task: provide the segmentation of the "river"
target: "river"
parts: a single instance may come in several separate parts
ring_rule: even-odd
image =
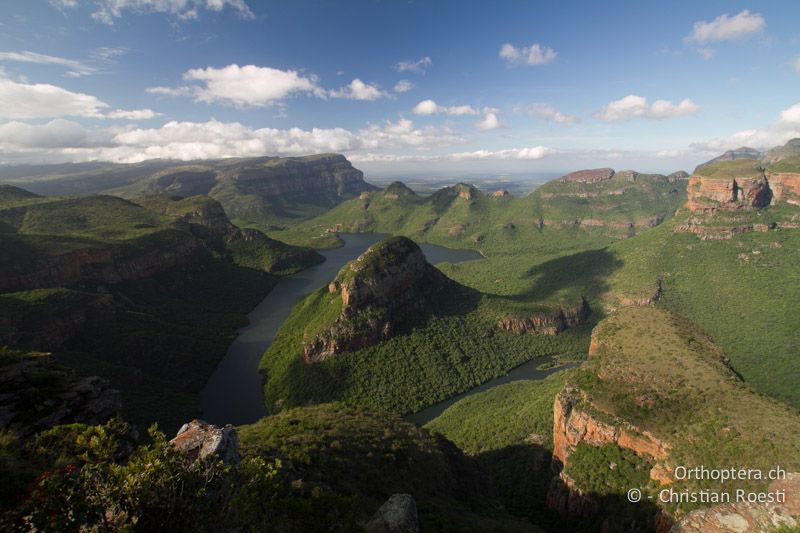
[[[258,369],[261,358],[293,307],[302,297],[330,282],[344,265],[362,253],[371,245],[386,237],[383,233],[340,234],[345,244],[339,248],[319,252],[327,258],[323,263],[281,279],[265,298],[248,316],[249,324],[237,331],[237,335],[200,394],[200,400],[203,417],[208,422],[219,425],[228,424],[240,425],[254,422],[267,414],[263,403],[261,378]],[[512,370],[507,375],[494,379],[464,393],[429,407],[408,417],[411,421],[421,424],[427,423],[461,398],[490,388],[500,384],[520,379],[540,379],[552,373],[555,369],[542,371],[535,368],[543,363],[543,359],[535,359]],[[477,252],[469,250],[456,250],[428,244],[419,244],[430,264],[445,262],[456,263],[481,258]]]
[[[210,423],[235,425],[251,423],[265,416],[266,412],[263,402],[261,377],[258,371],[259,362],[281,325],[289,315],[294,305],[304,296],[329,283],[346,263],[360,255],[371,245],[388,236],[386,234],[340,234],[346,245],[336,249],[321,251],[327,260],[320,264],[280,280],[264,299],[248,316],[249,324],[237,331],[237,335],[201,393],[200,400],[203,418]],[[429,262],[433,264],[444,262],[456,263],[481,258],[477,252],[469,250],[455,250],[428,244],[420,244],[421,248]]]

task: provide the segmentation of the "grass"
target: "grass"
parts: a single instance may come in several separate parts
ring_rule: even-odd
[[[361,409],[348,408],[336,403],[288,410],[239,429],[243,455],[279,455],[292,463],[306,483],[322,482],[339,495],[355,497],[365,520],[393,493],[411,493],[417,504],[421,530],[484,531],[531,531],[536,529],[525,521],[509,517],[496,502],[492,485],[475,461],[466,457],[448,441],[393,415]]]
[[[774,164],[768,165],[767,170],[771,172],[779,172],[800,173],[800,155],[794,155],[783,159]]]
[[[742,159],[737,160],[716,162],[700,166],[695,170],[695,174],[699,176],[711,178],[753,177],[756,178],[763,176],[760,160]]]
[[[586,394],[584,403],[578,408],[631,423],[640,431],[647,431],[672,445],[668,461],[671,466],[718,468],[734,467],[767,470],[778,465],[791,472],[800,468],[800,415],[797,410],[755,392],[735,375],[725,364],[723,351],[698,327],[687,320],[658,309],[629,307],[621,309],[599,324],[594,334],[598,352],[567,380]],[[740,481],[721,487],[719,482],[706,480],[676,481],[675,489],[748,490],[764,489],[763,481]],[[588,456],[584,479],[597,474],[591,465],[597,461]],[[669,505],[670,511],[690,511],[692,504]],[[639,477],[628,477],[627,487],[635,486]],[[613,489],[619,491],[626,485],[613,481]],[[656,485],[649,484],[646,488],[656,490]],[[594,479],[591,483],[603,483],[602,479]]]

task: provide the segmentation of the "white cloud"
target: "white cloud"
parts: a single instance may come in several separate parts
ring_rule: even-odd
[[[731,18],[728,14],[720,15],[711,22],[699,21],[694,23],[693,30],[686,39],[688,42],[705,43],[743,39],[761,32],[767,24],[761,14],[751,14],[748,10],[744,10]]]
[[[514,108],[514,112],[526,114],[534,118],[541,120],[553,122],[564,125],[571,125],[580,122],[579,118],[574,115],[565,115],[549,104],[538,103],[527,106]]]
[[[376,85],[372,84],[368,84],[357,78],[352,80],[350,84],[337,90],[329,91],[328,96],[335,98],[341,98],[355,100],[362,100],[373,101],[390,95],[382,90]]]
[[[555,150],[542,146],[517,149],[508,149],[496,151],[482,150],[450,154],[450,157],[455,160],[484,159],[512,159],[535,160],[556,153]]]
[[[113,25],[116,19],[121,18],[126,10],[136,13],[165,13],[185,20],[199,18],[199,11],[205,9],[210,11],[219,12],[228,6],[236,12],[243,19],[253,19],[254,15],[244,0],[95,0],[96,10],[91,14],[94,19],[109,25]],[[76,7],[78,3],[68,0],[57,0],[57,7]]]
[[[79,61],[50,55],[42,54],[30,51],[21,51],[19,52],[0,52],[0,61],[11,61],[50,65],[59,65],[67,68],[66,75],[72,77],[79,77],[89,75],[95,73],[96,69]]]
[[[395,69],[399,72],[408,72],[423,73],[432,65],[432,61],[430,57],[426,56],[417,61],[406,60],[398,62],[395,66]]]
[[[103,118],[102,110],[109,106],[97,98],[87,94],[74,92],[49,84],[33,84],[19,83],[6,79],[0,79],[0,117],[13,119],[50,118],[69,116],[75,116],[97,118]]]
[[[706,60],[711,60],[715,56],[716,52],[713,48],[707,47],[701,47],[696,50],[701,57]]]
[[[504,59],[510,64],[544,65],[556,59],[557,53],[552,48],[540,45],[539,43],[534,43],[529,47],[522,47],[518,48],[509,43],[505,43],[500,49],[499,56]]]
[[[593,115],[597,119],[608,122],[626,121],[636,118],[661,119],[679,117],[698,113],[701,109],[691,99],[685,98],[677,104],[667,100],[657,100],[650,105],[645,97],[634,95],[628,95],[621,99],[609,103]]]
[[[144,120],[151,119],[162,114],[149,109],[126,110],[118,109],[117,110],[110,112],[105,115],[106,118],[114,119],[135,120]]]
[[[475,124],[476,128],[482,131],[487,131],[497,129],[503,127],[503,125],[500,121],[498,116],[499,112],[499,109],[490,107],[484,107],[483,112],[484,116],[482,120]]]
[[[766,127],[739,131],[725,138],[716,138],[704,142],[694,143],[690,145],[693,149],[703,152],[716,153],[743,146],[747,146],[759,149],[766,149],[783,144],[790,139],[800,137],[800,102],[781,111],[776,122]]]
[[[397,82],[393,88],[394,92],[399,93],[404,93],[409,91],[413,89],[414,85],[411,81],[403,79]]]
[[[798,56],[792,60],[791,64],[796,72],[800,74],[800,55]]]
[[[16,161],[43,162],[100,160],[122,162],[136,162],[156,158],[168,158],[185,160],[230,157],[249,157],[270,155],[297,155],[325,152],[357,153],[363,151],[381,151],[395,149],[429,150],[462,143],[466,140],[447,128],[416,128],[410,120],[401,119],[395,122],[388,121],[353,131],[341,128],[285,129],[264,128],[254,129],[235,122],[229,123],[212,120],[205,122],[182,122],[172,121],[155,128],[138,128],[90,130],[73,122],[58,120],[42,125],[32,125],[19,122],[0,123],[0,160],[7,162]]]
[[[201,82],[202,85],[183,86],[174,88],[164,87],[152,87],[145,90],[150,93],[173,96],[181,96],[192,95],[196,101],[209,103],[222,102],[241,107],[263,107],[296,93],[310,93],[324,97],[324,90],[318,87],[316,76],[304,76],[293,70],[283,70],[252,65],[239,66],[235,63],[221,68],[212,67],[191,69],[184,73],[183,80]]]
[[[447,114],[452,116],[475,115],[479,114],[479,111],[468,105],[450,106],[440,106],[433,100],[427,99],[419,102],[412,110],[413,114],[422,115]]]

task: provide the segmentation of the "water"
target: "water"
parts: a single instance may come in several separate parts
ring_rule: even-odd
[[[536,368],[553,361],[551,357],[532,359],[513,369],[507,374],[484,383],[463,393],[433,405],[418,412],[407,416],[406,419],[418,425],[424,425],[439,416],[448,408],[460,400],[471,395],[488,390],[499,385],[521,380],[540,380],[555,372],[576,366],[580,363],[571,363],[541,370]]]
[[[295,303],[310,292],[328,284],[345,264],[362,253],[371,245],[387,236],[380,234],[340,234],[346,245],[340,248],[321,252],[327,261],[292,276],[281,279],[260,304],[248,315],[249,325],[237,331],[237,335],[201,393],[200,400],[204,420],[214,424],[245,424],[254,422],[266,415],[262,397],[262,384],[258,368],[260,360],[281,325],[289,315]],[[435,264],[446,261],[454,263],[481,258],[478,253],[470,250],[454,250],[422,243],[421,248],[430,263]]]

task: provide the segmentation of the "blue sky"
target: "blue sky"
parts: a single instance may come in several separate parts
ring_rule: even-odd
[[[428,1],[80,0],[5,1],[0,7],[0,163],[106,160],[128,162],[157,157],[191,158],[343,152],[363,169],[386,173],[460,171],[553,173],[600,165],[663,172],[692,167],[723,150],[743,145],[766,148],[800,134],[800,9],[795,2],[502,2]]]

